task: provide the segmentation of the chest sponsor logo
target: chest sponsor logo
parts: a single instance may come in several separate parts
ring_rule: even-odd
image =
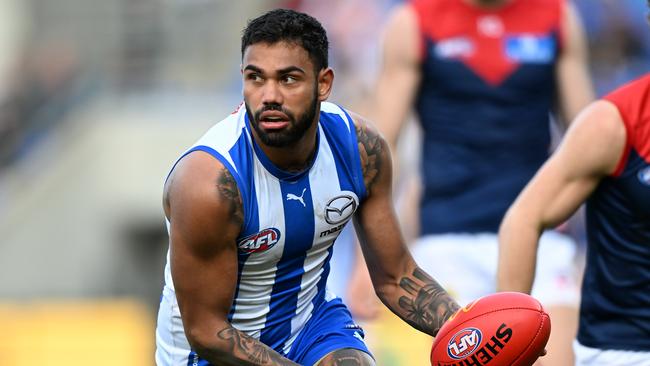
[[[349,194],[345,194],[332,198],[327,204],[325,210],[325,218],[326,222],[332,225],[337,225],[346,222],[356,210],[357,204],[356,198]]]
[[[554,59],[556,48],[555,39],[549,35],[540,36],[528,34],[524,34],[522,35],[516,35],[507,37],[505,41],[506,55],[513,61],[525,63],[551,63]]]
[[[650,186],[650,166],[640,169],[637,175],[640,182],[647,186]]]
[[[238,247],[240,251],[246,254],[263,252],[268,250],[275,246],[279,242],[281,235],[279,230],[275,228],[267,228],[241,239],[238,243]]]
[[[474,52],[474,45],[471,40],[465,37],[457,37],[441,40],[435,45],[433,50],[435,55],[439,58],[444,59],[450,59],[470,57]]]

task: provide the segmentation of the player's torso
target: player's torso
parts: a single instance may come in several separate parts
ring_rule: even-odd
[[[559,0],[515,0],[496,11],[488,11],[472,6],[461,0],[416,0],[411,3],[418,15],[422,37],[422,76],[416,107],[424,133],[423,160],[423,176],[425,183],[422,225],[432,232],[467,231],[495,231],[504,211],[547,156],[550,140],[549,113],[555,94],[555,64],[560,51],[561,5]]]
[[[220,124],[232,124],[229,129],[218,125],[211,130],[191,149],[207,151],[221,160],[233,174],[242,197],[245,218],[242,231],[237,239],[239,270],[236,292],[229,319],[235,327],[262,341],[280,352],[287,352],[300,329],[309,318],[312,310],[328,296],[325,285],[329,270],[329,260],[332,254],[332,245],[345,224],[349,221],[365,194],[355,129],[350,117],[339,107],[329,103],[323,103],[320,117],[317,150],[311,168],[299,174],[291,174],[276,168],[251,138],[248,118],[243,110]]]
[[[625,153],[618,171],[612,176],[603,179],[587,203],[587,226],[588,238],[587,261],[583,283],[581,322],[579,340],[585,345],[598,348],[612,348],[650,351],[650,253],[650,107],[646,107],[650,93],[650,75],[632,84],[635,94],[630,95],[613,93],[615,102],[627,126],[627,144]]]

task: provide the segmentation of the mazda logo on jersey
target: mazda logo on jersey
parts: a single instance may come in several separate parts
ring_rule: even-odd
[[[280,238],[280,231],[275,228],[267,228],[241,239],[238,243],[238,249],[245,254],[257,253],[267,251],[277,244]]]
[[[325,210],[325,218],[326,222],[332,225],[337,225],[346,221],[347,221],[356,210],[357,206],[357,199],[351,191],[350,194],[345,194],[332,198],[327,204]]]

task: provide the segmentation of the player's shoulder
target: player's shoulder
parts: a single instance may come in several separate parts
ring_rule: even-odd
[[[607,135],[611,135],[616,132],[621,130],[624,126],[623,119],[617,106],[609,100],[605,99],[600,99],[589,104],[577,117],[576,122],[580,124],[585,128],[593,129],[601,134]]]
[[[322,111],[327,111],[332,112],[339,111],[341,112],[335,112],[345,117],[345,120],[349,125],[350,130],[355,132],[359,143],[362,143],[369,138],[374,139],[378,138],[384,140],[374,123],[369,119],[356,112],[352,111],[340,106],[330,103],[323,103]]]
[[[647,102],[647,97],[650,93],[650,73],[629,82],[606,95],[602,99],[611,103],[615,106],[626,124],[631,128],[640,124],[648,123],[650,120],[650,108]]]
[[[225,195],[215,195],[215,186],[220,191],[237,193],[236,165],[229,153],[235,144],[241,143],[241,135],[244,131],[245,117],[245,108],[241,104],[235,111],[214,125],[177,159],[170,171],[164,186],[165,203],[168,204],[169,198],[172,194],[178,197],[183,197],[183,201],[210,204],[217,202],[214,199]]]

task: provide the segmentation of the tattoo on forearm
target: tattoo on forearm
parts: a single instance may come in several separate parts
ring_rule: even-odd
[[[361,164],[364,178],[364,182],[367,190],[371,191],[373,186],[376,182],[383,162],[382,155],[386,147],[384,141],[376,132],[369,130],[367,126],[359,123],[356,128],[358,142],[358,146],[361,159]]]
[[[229,351],[234,355],[241,355],[248,361],[256,365],[297,365],[285,358],[261,342],[232,327],[228,327],[218,332],[217,336],[221,339],[229,342]]]
[[[219,175],[217,184],[219,192],[223,198],[230,202],[230,216],[233,221],[239,225],[240,225],[244,222],[243,213],[243,205],[241,196],[235,180],[231,173],[227,169],[223,169]]]
[[[435,336],[444,322],[458,310],[459,306],[438,283],[419,268],[415,268],[411,277],[403,277],[400,282],[400,286],[408,294],[399,298],[399,310],[402,312],[403,318],[413,326],[418,329]]]
[[[369,357],[359,350],[353,349],[342,349],[333,352],[324,357],[318,364],[320,366],[362,366],[369,365]]]

